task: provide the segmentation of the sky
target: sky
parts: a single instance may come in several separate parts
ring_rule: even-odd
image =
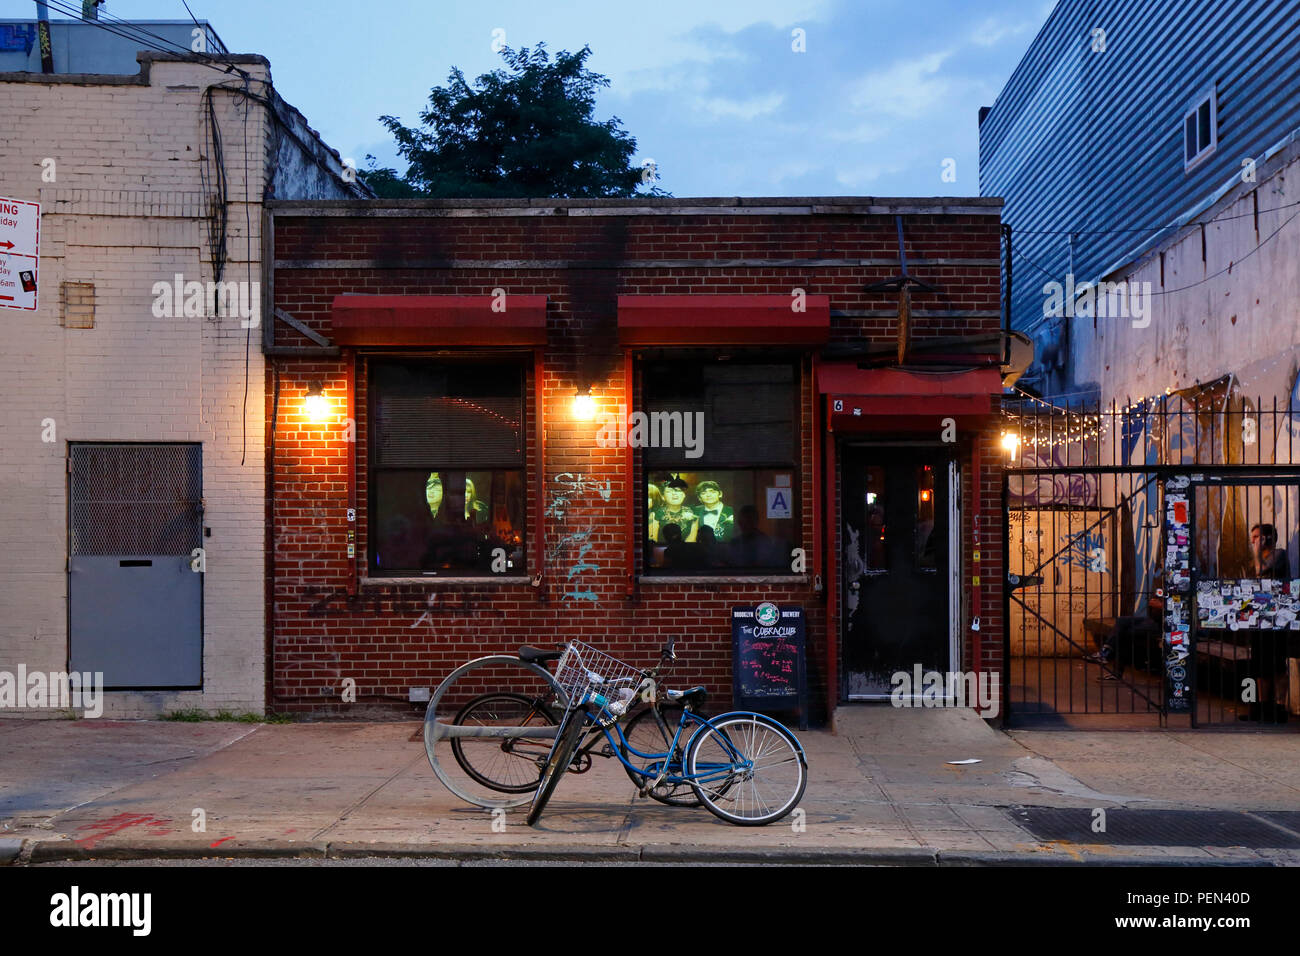
[[[367,153],[384,166],[405,167],[378,116],[389,113],[414,126],[433,86],[443,85],[453,65],[472,78],[502,65],[492,43],[518,47],[544,41],[551,50],[593,48],[587,65],[612,81],[598,99],[596,119],[617,116],[637,142],[636,164],[654,160],[662,188],[676,197],[839,195],[907,196],[978,195],[978,109],[993,102],[1054,6],[1054,0],[651,0],[640,3],[581,0],[388,0],[382,3],[329,0],[188,0],[195,15],[210,22],[231,52],[263,54],[270,60],[275,87],[340,154],[364,168]],[[181,0],[109,0],[103,9],[120,19],[189,19]],[[4,0],[0,15],[33,17],[36,4]]]

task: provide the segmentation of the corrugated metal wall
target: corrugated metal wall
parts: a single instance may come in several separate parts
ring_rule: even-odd
[[[1300,126],[1300,4],[1293,0],[1061,0],[980,126],[980,194],[1005,198],[1003,218],[1014,230],[1013,326],[1036,335],[1051,365],[1050,339],[1065,334],[1061,321],[1044,322],[1042,284],[1072,271],[1077,281],[1093,280],[1156,235],[1150,225],[1168,223],[1206,198],[1242,169],[1242,159],[1255,158]],[[1217,90],[1218,145],[1212,156],[1184,173],[1181,123],[1185,113],[1211,85]],[[1054,392],[1070,388],[1062,372],[1042,384]],[[1093,30],[1105,31],[1105,51],[1093,52]],[[1261,195],[1261,210],[1272,205]]]

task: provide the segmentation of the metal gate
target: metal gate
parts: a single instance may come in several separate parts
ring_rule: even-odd
[[[1300,511],[1295,500],[1300,474],[1292,448],[1300,455],[1300,409],[1272,407],[1238,394],[1230,379],[1123,405],[1052,404],[1024,394],[1004,400],[1004,445],[1011,459],[1005,473],[1007,714],[1012,722],[1085,726],[1155,726],[1172,714],[1187,714],[1192,725],[1297,724],[1300,675],[1295,676],[1300,586],[1291,576],[1300,550]],[[1274,531],[1272,567],[1257,568],[1249,535],[1261,525]]]
[[[69,623],[71,671],[102,672],[106,689],[200,688],[202,681],[202,575],[191,568],[192,552],[202,544],[201,446],[197,444],[121,444],[71,443],[69,450]]]

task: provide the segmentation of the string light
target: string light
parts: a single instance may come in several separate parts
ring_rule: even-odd
[[[1055,405],[1014,385],[1010,388],[1022,399],[1048,412],[1049,418],[1047,429],[1043,427],[1043,415],[1029,415],[1003,410],[1002,419],[1019,430],[1018,444],[1033,449],[1050,449],[1067,445],[1075,445],[1093,438],[1098,438],[1109,431],[1104,418],[1124,419],[1133,414],[1144,414],[1148,407],[1174,395],[1175,385],[1166,386],[1165,390],[1106,410],[1086,412],[1065,406]],[[1053,418],[1059,414],[1066,420],[1058,426]],[[1047,436],[1039,436],[1042,431],[1048,431]],[[1197,382],[1201,389],[1210,388]]]

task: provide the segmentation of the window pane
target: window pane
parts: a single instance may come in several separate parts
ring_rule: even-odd
[[[708,363],[685,361],[647,364],[644,375],[646,421],[643,440],[634,443],[646,448],[646,463],[652,467],[749,466],[757,464],[793,463],[796,459],[795,394],[795,368],[789,364]]]
[[[887,563],[888,554],[887,541],[886,507],[889,503],[885,491],[885,469],[881,466],[869,466],[866,470],[864,501],[865,527],[861,549],[864,556],[865,568],[869,570],[888,570]]]
[[[380,573],[522,574],[526,573],[524,521],[525,508],[523,471],[419,470],[376,471],[372,476],[374,506],[371,518],[371,570]]]
[[[522,465],[523,406],[521,369],[517,366],[467,364],[456,366],[394,364],[375,365],[372,377],[374,396],[374,435],[372,441],[372,464],[387,467],[432,467],[449,461],[461,468],[486,468]]]
[[[1212,142],[1211,129],[1211,118],[1210,103],[1207,101],[1200,106],[1198,113],[1198,152],[1208,149]]]
[[[916,516],[914,527],[914,567],[918,569],[936,570],[935,509],[934,472],[929,465],[915,467],[915,479],[917,491]]]
[[[1189,162],[1194,159],[1197,152],[1197,142],[1196,119],[1194,115],[1189,115],[1185,121],[1185,161]]]
[[[792,550],[799,545],[799,498],[793,469],[715,469],[667,472],[652,470],[647,473],[647,568],[672,573],[792,573]]]

